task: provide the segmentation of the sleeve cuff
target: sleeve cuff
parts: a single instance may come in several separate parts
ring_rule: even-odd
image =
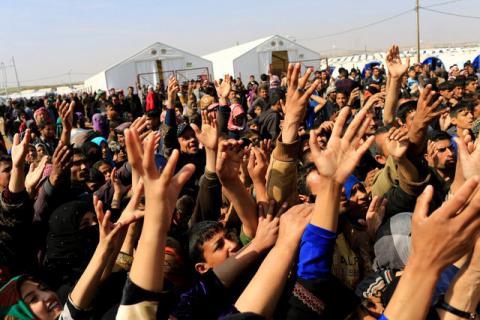
[[[330,273],[336,237],[336,233],[316,226],[311,224],[309,224],[305,230],[301,241],[297,275],[303,279],[317,279],[327,275]]]
[[[293,143],[285,143],[281,141],[282,136],[280,134],[277,140],[275,148],[273,152],[273,157],[277,160],[287,162],[292,162],[297,160],[298,158],[300,142],[297,138]]]

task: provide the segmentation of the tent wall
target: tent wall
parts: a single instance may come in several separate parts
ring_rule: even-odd
[[[135,64],[132,62],[128,62],[130,63],[121,64],[111,69],[106,71],[107,85],[109,89],[114,88],[118,90],[122,88],[125,92],[129,86],[135,87],[136,80],[136,75]]]
[[[89,78],[84,81],[84,86],[87,91],[92,91],[92,92],[100,89],[106,91],[107,89],[107,84],[106,80],[105,71],[103,71]]]
[[[243,83],[247,83],[250,75],[254,75],[256,80],[259,81],[261,73],[266,73],[262,70],[260,58],[254,51],[251,51],[238,58],[233,61],[234,77],[241,77]],[[268,74],[268,68],[266,72]]]

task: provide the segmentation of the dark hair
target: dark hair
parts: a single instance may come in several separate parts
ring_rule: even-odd
[[[434,142],[442,140],[451,140],[451,136],[446,132],[444,131],[434,130],[428,133],[428,140]]]
[[[260,86],[259,84],[258,91],[259,94],[261,90],[267,90],[267,91],[269,90],[269,86],[266,84],[261,84]]]
[[[203,221],[194,225],[189,232],[189,255],[192,263],[204,262],[205,260],[202,247],[205,242],[213,238],[217,234],[225,230],[224,226],[220,223],[216,221]]]
[[[87,182],[92,182],[97,183],[100,185],[104,184],[105,182],[105,176],[96,168],[90,168],[88,177],[87,178]]]
[[[92,167],[98,170],[102,165],[109,165],[111,167],[113,166],[108,162],[104,160],[100,160],[96,162],[95,162]]]
[[[38,124],[38,128],[39,130],[43,130],[46,126],[51,125],[53,125],[53,123],[49,121],[43,120],[44,121],[40,121]]]
[[[264,74],[263,73],[260,77],[261,81],[268,81],[268,75]]]
[[[6,162],[11,163],[12,161],[12,160],[11,156],[10,156],[6,154],[0,154],[0,162]]]
[[[417,101],[413,100],[412,100],[401,104],[398,108],[396,114],[399,119],[404,123],[406,122],[406,119],[409,113],[416,110],[417,105]]]
[[[468,76],[465,81],[465,85],[466,83],[467,85],[472,82],[477,82],[477,80],[478,80],[476,76]]]
[[[471,111],[473,111],[473,107],[471,103],[464,101],[458,102],[455,106],[450,109],[450,115],[451,117],[455,117],[457,116],[459,112],[466,110]]]

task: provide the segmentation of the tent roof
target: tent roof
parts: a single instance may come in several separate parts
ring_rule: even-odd
[[[267,37],[248,42],[240,45],[234,46],[229,48],[214,52],[202,57],[212,61],[220,57],[224,59],[232,61],[265,42],[273,37],[273,35]]]
[[[226,61],[232,61],[245,54],[251,50],[255,48],[260,46],[268,41],[273,39],[277,39],[282,40],[285,44],[289,44],[289,46],[301,47],[305,50],[319,55],[318,53],[301,45],[300,44],[289,39],[278,35],[272,35],[252,41],[215,52],[203,56],[203,58],[212,61],[219,59]]]
[[[105,72],[119,65],[129,62],[133,61],[137,61],[152,60],[153,57],[156,60],[164,60],[168,59],[177,58],[186,55],[193,56],[200,59],[205,60],[206,59],[188,52],[182,50],[160,42],[156,42],[151,45],[139,51],[133,55],[101,71],[101,72]]]

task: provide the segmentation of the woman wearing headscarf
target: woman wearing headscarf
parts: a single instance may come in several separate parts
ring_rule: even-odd
[[[97,113],[92,116],[92,122],[93,130],[101,134],[101,136],[106,137],[104,138],[108,137],[109,132],[107,120],[105,116],[99,113]]]
[[[26,275],[20,275],[13,278],[0,289],[0,318],[5,319],[19,319],[60,320],[89,319],[98,309],[92,308],[92,302],[98,289],[109,276],[120,249],[120,245],[125,237],[125,227],[134,220],[124,216],[123,223],[111,224],[110,219],[110,212],[104,213],[102,207],[102,203],[98,201],[96,205],[97,218],[99,222],[99,241],[92,258],[73,289],[66,299],[66,303],[62,306],[60,297],[40,279]],[[71,215],[78,217],[78,213]]]

